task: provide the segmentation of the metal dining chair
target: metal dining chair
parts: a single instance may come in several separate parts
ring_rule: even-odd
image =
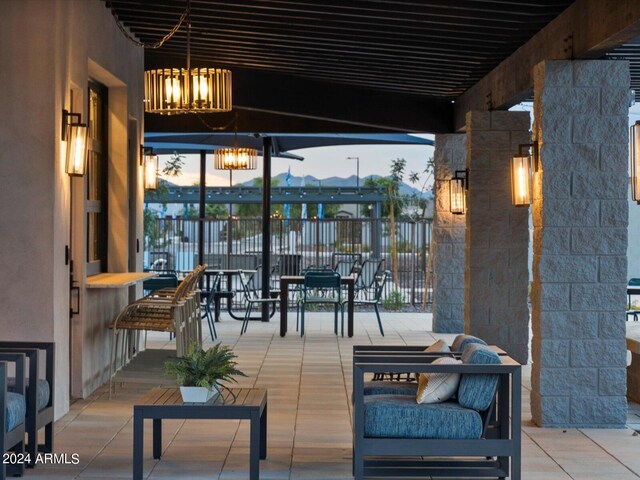
[[[354,299],[354,305],[372,305],[376,314],[379,328],[381,335],[384,336],[384,332],[379,311],[379,306],[386,281],[392,273],[388,271],[384,271],[381,275],[375,277],[373,284],[374,294],[372,298],[360,298]],[[341,303],[341,333],[344,338],[344,309],[348,302],[345,298]]]
[[[305,326],[305,306],[309,304],[317,304],[322,303],[334,305],[334,332],[337,336],[338,330],[338,310],[341,304],[342,295],[341,292],[341,278],[340,274],[332,270],[310,270],[304,276],[304,280],[302,286],[301,296],[299,300],[300,316],[300,328],[301,336],[304,336]]]
[[[369,258],[361,266],[355,285],[355,292],[357,297],[366,299],[375,296],[375,281],[381,270],[384,260]]]
[[[207,290],[201,290],[201,298],[202,318],[206,318],[207,320],[212,340],[217,339],[217,333],[215,327],[215,321],[214,316],[211,310],[211,306],[215,298],[215,295],[219,288],[221,280],[222,274],[219,272],[212,276]]]
[[[254,305],[260,306],[266,304],[272,304],[275,308],[275,304],[280,301],[279,296],[267,298],[261,298],[261,290],[254,289],[250,287],[250,284],[244,272],[240,270],[239,275],[242,290],[246,304],[245,314],[241,329],[241,335],[246,332],[250,318]]]

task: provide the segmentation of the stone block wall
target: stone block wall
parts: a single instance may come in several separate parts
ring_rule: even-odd
[[[533,278],[531,299],[533,335],[531,408],[534,422],[542,426],[607,427],[624,425],[626,418],[626,374],[625,317],[627,265],[628,109],[629,69],[625,61],[544,61],[534,68],[534,137],[539,143],[541,168],[535,175],[533,215],[534,235]]]
[[[465,215],[455,215],[450,212],[450,202],[449,181],[454,175],[456,170],[466,169],[466,134],[440,134],[435,136],[435,205],[431,247],[433,284],[433,331],[440,333],[464,333],[464,302],[465,234],[466,222]]]
[[[518,153],[518,145],[531,143],[529,112],[515,112],[503,111],[481,112],[474,111],[467,114],[467,165],[469,169],[468,213],[466,217],[465,322],[466,332],[479,337],[506,350],[513,359],[525,364],[528,359],[529,319],[528,296],[528,208],[513,207],[511,200],[510,160],[513,155]]]

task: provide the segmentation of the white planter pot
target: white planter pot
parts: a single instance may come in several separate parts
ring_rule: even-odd
[[[184,403],[205,403],[220,394],[216,385],[210,388],[202,387],[185,386],[181,386],[180,389],[182,397]]]

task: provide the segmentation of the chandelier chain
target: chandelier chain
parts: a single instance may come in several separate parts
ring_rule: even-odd
[[[112,4],[111,0],[107,0],[107,6],[110,10],[115,20],[116,24],[119,29],[127,39],[136,45],[145,49],[158,49],[178,31],[189,14],[188,6],[182,14],[177,24],[163,37],[158,41],[152,44],[141,42],[129,33],[120,20]]]
[[[231,125],[236,124],[236,132],[237,130],[237,114],[235,115],[233,119],[226,124],[221,126],[213,126],[208,123],[203,117],[201,113],[196,112],[197,117],[202,123],[205,127],[212,131],[223,131],[228,129]]]

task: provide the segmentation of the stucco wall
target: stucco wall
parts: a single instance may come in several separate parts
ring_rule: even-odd
[[[90,78],[104,84],[110,89],[109,116],[109,152],[110,174],[116,181],[110,190],[110,269],[126,271],[129,254],[127,240],[128,224],[127,189],[127,120],[136,118],[141,129],[143,124],[142,93],[143,51],[126,40],[116,26],[104,3],[97,0],[9,0],[2,3],[3,27],[0,31],[0,89],[3,93],[3,113],[0,128],[0,214],[2,221],[0,240],[0,287],[2,294],[0,321],[4,339],[55,341],[57,346],[56,371],[56,417],[68,411],[70,370],[69,355],[69,268],[65,263],[65,246],[71,244],[71,180],[64,172],[65,143],[60,139],[62,108],[70,109],[70,89],[75,90],[73,110],[79,111],[86,121],[87,82]],[[81,285],[81,315],[72,319],[78,334],[76,358],[85,358],[76,370],[82,378],[74,393],[85,396],[104,379],[108,333],[104,327],[126,297],[126,293],[93,292],[90,298],[84,289],[85,230],[83,205],[84,179],[74,179],[74,229],[73,254],[76,276]],[[141,195],[133,191],[138,199],[138,209],[143,204]],[[140,130],[132,142],[141,143]],[[135,231],[142,237],[141,221]]]

